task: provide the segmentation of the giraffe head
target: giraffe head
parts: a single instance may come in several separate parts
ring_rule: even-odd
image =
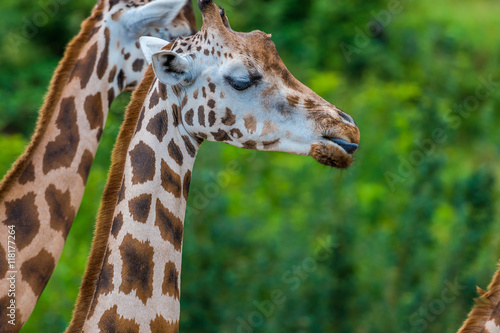
[[[203,15],[203,27],[196,35],[178,40],[171,44],[156,38],[141,37],[141,45],[147,61],[151,63],[156,76],[163,84],[174,86],[179,107],[174,106],[174,110],[187,132],[200,142],[204,139],[223,142],[236,146],[250,149],[287,152],[295,154],[313,156],[319,163],[338,168],[347,168],[354,160],[353,153],[358,149],[359,131],[352,117],[323,99],[293,77],[281,60],[269,35],[259,31],[241,33],[232,30],[223,10],[218,8],[212,1],[199,0],[198,4]]]
[[[97,73],[99,79],[107,79],[111,82],[116,81],[119,91],[135,88],[141,80],[146,68],[145,61],[138,42],[140,36],[153,36],[169,40],[182,36],[189,36],[196,32],[195,20],[190,0],[100,0],[95,11],[99,13],[98,20],[89,38],[104,44],[98,46],[100,54],[96,51],[95,55],[91,54],[87,57],[90,63],[97,60]]]

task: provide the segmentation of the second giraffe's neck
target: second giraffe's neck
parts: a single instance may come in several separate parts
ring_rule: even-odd
[[[113,165],[103,202],[91,256],[81,290],[79,302],[69,332],[75,332],[82,328],[84,332],[106,331],[107,325],[134,327],[139,331],[166,332],[177,332],[180,312],[180,280],[182,251],[183,225],[191,174],[199,144],[187,134],[181,122],[180,111],[184,106],[180,98],[182,94],[176,87],[166,87],[153,79],[150,70],[136,94],[145,94],[144,87],[151,87],[146,97],[132,99],[144,102],[145,108],[140,103],[130,106],[113,157]],[[157,107],[160,100],[167,100],[168,108],[163,101],[161,107]],[[137,114],[133,115],[135,109],[142,110]],[[107,241],[100,244],[100,237]],[[125,135],[124,131],[134,133]]]
[[[106,47],[104,39],[93,33],[98,25],[102,7],[97,7],[90,18],[83,23],[81,32],[69,45],[54,75],[49,92],[40,113],[37,129],[25,153],[18,160],[0,185],[0,234],[7,234],[7,228],[13,225],[18,240],[16,244],[17,248],[16,265],[13,270],[16,275],[16,295],[17,321],[13,331],[18,331],[29,316],[49,279],[62,252],[65,241],[81,202],[90,168],[93,161],[111,102],[120,91],[116,76],[110,77],[112,70],[102,66],[108,59],[100,56]],[[7,295],[8,281],[4,278],[8,272],[0,271],[0,302],[2,306],[11,299]],[[1,242],[1,249],[7,249],[6,239]]]

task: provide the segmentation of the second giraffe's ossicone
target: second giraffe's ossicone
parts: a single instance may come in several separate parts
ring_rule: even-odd
[[[141,47],[147,60],[152,66],[132,98],[113,153],[113,163],[103,198],[94,243],[69,332],[116,332],[124,330],[136,332],[178,332],[180,311],[180,281],[184,220],[193,166],[199,148],[204,140],[217,141],[248,149],[286,152],[311,156],[324,165],[342,168],[350,166],[359,140],[359,131],[352,118],[324,100],[293,77],[282,62],[269,36],[262,32],[240,33],[232,30],[224,13],[211,1],[198,1],[203,17],[203,26],[197,34],[171,43],[155,38],[141,38]]]

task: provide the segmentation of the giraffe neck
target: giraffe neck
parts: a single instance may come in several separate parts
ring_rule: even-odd
[[[185,104],[180,101],[181,91],[175,87],[168,87],[154,81],[150,70],[136,94],[143,94],[151,86],[147,98],[134,95],[133,100],[145,101],[145,109],[140,102],[130,106],[114,152],[113,165],[101,208],[100,217],[91,255],[72,323],[67,332],[84,332],[105,331],[107,327],[131,327],[139,331],[166,332],[177,332],[180,312],[180,283],[183,225],[191,174],[199,144],[189,136],[182,125],[179,112]],[[167,100],[167,107],[156,107],[160,99]],[[133,114],[135,109],[141,110],[139,114]],[[127,136],[126,132],[134,133]]]
[[[16,283],[16,325],[8,328],[18,332],[28,318],[47,283],[61,254],[65,241],[81,202],[90,168],[94,158],[106,119],[109,106],[122,87],[116,75],[112,73],[111,66],[103,66],[109,59],[99,57],[107,47],[105,38],[99,38],[95,35],[102,7],[97,7],[90,18],[85,21],[79,34],[69,45],[56,71],[44,104],[41,110],[37,129],[25,153],[18,160],[0,185],[0,234],[6,235],[9,226],[15,226],[17,251],[15,268],[8,268],[0,262],[0,313],[3,318],[6,307],[12,298],[8,296],[8,281],[4,277],[15,275]],[[7,247],[7,238],[0,241],[0,261],[5,260]]]

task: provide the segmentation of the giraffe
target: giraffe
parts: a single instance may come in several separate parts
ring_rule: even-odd
[[[487,291],[477,288],[480,298],[476,300],[476,304],[469,314],[467,319],[457,333],[500,333],[500,266],[499,266],[489,286]]]
[[[293,77],[281,60],[269,35],[259,31],[244,33],[233,31],[223,11],[210,0],[199,0],[198,5],[203,15],[203,25],[198,34],[169,43],[153,37],[141,37],[141,46],[150,67],[128,106],[112,158],[112,165],[102,201],[90,256],[71,323],[67,332],[177,332],[179,328],[180,304],[180,279],[184,218],[193,166],[199,148],[204,140],[223,142],[246,149],[286,152],[311,156],[320,163],[331,167],[346,168],[352,164],[359,141],[359,131],[353,118],[320,97]]]
[[[0,314],[2,320],[12,313],[8,308],[15,301],[15,320],[4,328],[8,331],[17,332],[26,322],[49,279],[61,254],[67,236],[81,201],[88,176],[106,120],[108,109],[116,95],[137,86],[146,70],[144,55],[140,49],[139,36],[152,35],[168,39],[180,36],[187,36],[196,32],[193,9],[190,0],[158,0],[153,2],[141,0],[100,0],[82,26],[81,31],[68,46],[64,56],[57,68],[41,111],[36,131],[26,151],[13,166],[0,185],[0,235],[6,235],[0,242]],[[7,262],[7,254],[14,242],[17,248],[14,266]],[[8,244],[7,235],[12,229],[15,233],[12,243]]]

